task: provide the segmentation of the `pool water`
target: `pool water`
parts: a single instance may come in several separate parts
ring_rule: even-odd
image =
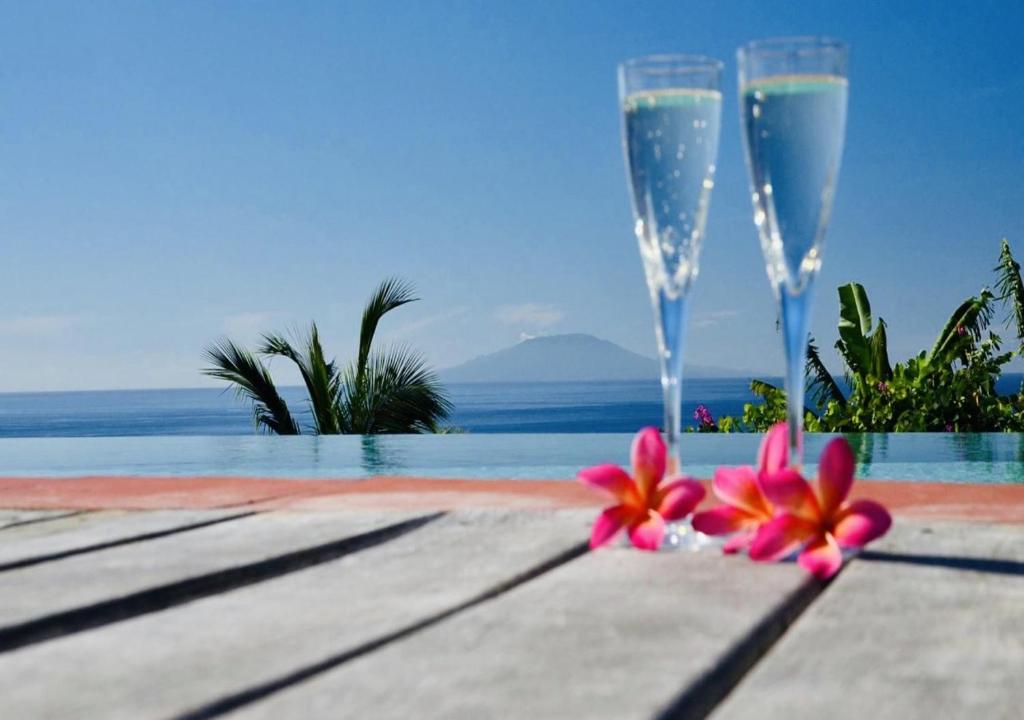
[[[626,465],[632,434],[458,434],[442,435],[355,437],[173,436],[0,439],[0,476],[160,475],[358,478],[381,474],[455,478],[510,479],[571,479],[580,468],[606,461]],[[1024,434],[943,434],[906,433],[847,435],[858,458],[858,478],[991,483],[1024,483]],[[761,436],[737,434],[733,435],[686,435],[681,444],[685,472],[700,477],[710,477],[717,465],[753,464]],[[814,461],[831,435],[807,435],[807,458]]]

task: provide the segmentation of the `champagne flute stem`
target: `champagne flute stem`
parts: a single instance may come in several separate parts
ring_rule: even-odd
[[[805,372],[812,294],[811,280],[800,292],[793,293],[783,283],[779,288],[781,324],[784,335],[786,362],[785,386],[787,401],[787,410],[789,465],[796,469],[802,468],[802,438],[805,390],[806,386]]]
[[[688,305],[685,291],[671,294],[662,288],[655,291],[652,298],[657,318],[656,326],[661,366],[661,378],[664,400],[664,432],[667,448],[667,472],[672,475],[680,471],[679,445],[681,430],[681,392],[683,368],[683,355]]]

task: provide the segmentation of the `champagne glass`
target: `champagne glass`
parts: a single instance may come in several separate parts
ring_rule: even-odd
[[[824,237],[832,205],[844,141],[848,97],[847,64],[848,49],[844,42],[826,38],[781,38],[753,41],[738,50],[738,73],[742,131],[750,177],[755,224],[758,230],[770,284],[777,299],[785,346],[789,465],[799,468],[803,462],[801,437],[804,408],[806,357],[814,283],[821,264]]]
[[[722,63],[708,57],[680,55],[657,55],[626,61],[619,66],[619,95],[623,121],[623,144],[639,249],[654,310],[664,398],[664,430],[668,452],[667,472],[678,473],[683,351],[689,290],[698,273],[698,262],[713,182],[718,148],[722,98],[720,90]]]

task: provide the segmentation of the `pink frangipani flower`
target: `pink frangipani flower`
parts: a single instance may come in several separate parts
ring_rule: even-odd
[[[827,445],[819,459],[819,474],[816,490],[797,472],[780,473],[763,477],[761,485],[763,492],[776,509],[776,516],[760,526],[750,546],[749,556],[756,561],[773,561],[783,558],[803,546],[798,559],[799,564],[818,578],[825,579],[832,577],[842,566],[842,548],[860,548],[886,533],[891,525],[891,516],[881,504],[870,500],[846,501],[854,480],[855,461],[852,450],[845,439],[837,438]]]
[[[595,549],[608,543],[623,529],[627,530],[630,541],[639,549],[653,551],[660,547],[665,532],[666,522],[684,519],[706,495],[703,486],[695,479],[683,477],[665,479],[666,463],[666,447],[657,429],[649,427],[640,431],[634,439],[631,450],[632,476],[616,465],[608,464],[583,469],[578,476],[581,482],[609,494],[618,502],[604,510],[595,521],[590,540],[590,548]]]
[[[787,427],[785,423],[775,425],[766,435],[759,449],[758,469],[749,466],[717,468],[712,483],[712,492],[724,505],[695,514],[692,522],[695,529],[708,535],[734,535],[723,545],[723,551],[729,555],[749,547],[759,526],[773,518],[775,510],[760,488],[765,479],[779,474],[797,473],[787,468],[788,460]]]

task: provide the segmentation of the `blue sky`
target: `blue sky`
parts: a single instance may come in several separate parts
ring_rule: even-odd
[[[250,342],[261,332],[317,319],[330,352],[346,357],[354,349],[360,305],[377,281],[393,273],[415,281],[424,300],[390,317],[382,339],[412,343],[441,368],[512,343],[525,334],[586,331],[653,355],[652,322],[631,224],[619,140],[614,66],[623,58],[654,52],[698,52],[727,61],[722,144],[689,337],[689,360],[776,375],[781,368],[780,338],[753,226],[736,119],[734,48],[754,36],[835,34],[851,43],[851,99],[846,153],[819,288],[814,331],[825,347],[835,342],[836,286],[852,279],[866,284],[876,314],[886,317],[894,359],[928,346],[953,307],[989,281],[1002,235],[1024,260],[1024,81],[1018,37],[1024,14],[1019,3],[857,2],[437,2],[0,3],[0,391],[201,385],[202,346],[223,333]]]

